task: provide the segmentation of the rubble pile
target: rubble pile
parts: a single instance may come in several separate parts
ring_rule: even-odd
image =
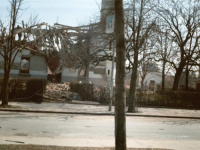
[[[71,103],[73,99],[74,100],[84,100],[84,98],[82,99],[80,95],[74,92],[70,91],[70,84],[69,82],[65,82],[63,83],[48,83],[46,87],[46,91],[43,97],[43,101],[48,102],[56,102]],[[109,92],[110,92],[108,88],[104,87],[99,87],[93,86],[93,101],[99,101],[97,102],[107,103],[109,99]]]
[[[44,101],[53,102],[71,102],[71,100],[77,99],[75,100],[80,100],[81,98],[78,94],[70,91],[68,90],[70,89],[69,86],[70,83],[69,82],[65,82],[61,84],[59,83],[48,83],[46,87],[46,91],[44,95]]]

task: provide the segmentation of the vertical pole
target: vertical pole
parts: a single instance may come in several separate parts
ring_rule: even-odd
[[[113,45],[113,50],[112,63],[111,77],[110,86],[110,100],[109,107],[109,111],[112,111],[112,105],[113,91],[113,79],[114,69],[114,65],[115,51],[115,44],[116,46],[115,42],[115,38],[114,36]]]

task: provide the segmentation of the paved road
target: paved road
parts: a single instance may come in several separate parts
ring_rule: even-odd
[[[24,142],[26,144],[38,144],[51,145],[74,146],[114,146],[114,116],[101,116],[81,115],[59,114],[49,114],[21,113],[5,112],[1,111],[0,114],[0,144],[5,144],[16,143],[12,141]],[[196,150],[200,148],[200,120],[190,119],[155,118],[135,117],[127,117],[127,143],[128,147],[153,148],[167,148],[181,150],[186,150],[191,149]]]

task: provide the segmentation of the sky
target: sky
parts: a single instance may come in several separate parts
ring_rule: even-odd
[[[31,14],[38,14],[38,20],[41,22],[45,22],[49,24],[50,25],[52,25],[57,22],[57,23],[71,26],[75,26],[87,24],[97,16],[99,16],[101,0],[25,0],[23,5],[22,6],[23,10],[20,11],[20,15],[21,17],[17,20],[20,24],[22,19],[26,23],[30,17]],[[9,4],[8,0],[0,0],[1,1],[0,10],[0,18],[5,24],[8,20],[9,14],[8,10],[9,6]]]

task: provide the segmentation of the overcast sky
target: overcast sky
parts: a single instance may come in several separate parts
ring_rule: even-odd
[[[34,14],[38,14],[38,18],[41,22],[45,22],[49,24],[50,25],[52,25],[57,22],[61,24],[73,26],[82,25],[90,22],[95,16],[99,15],[100,10],[97,4],[101,4],[101,0],[25,0],[25,2],[22,7],[22,8],[26,8],[28,9],[20,12],[21,16],[18,21],[21,23],[21,19],[27,22],[29,18],[31,13]],[[0,0],[1,1],[0,10],[0,19],[4,22],[8,21],[9,13],[7,9],[8,7],[9,9],[9,4],[8,0]]]

